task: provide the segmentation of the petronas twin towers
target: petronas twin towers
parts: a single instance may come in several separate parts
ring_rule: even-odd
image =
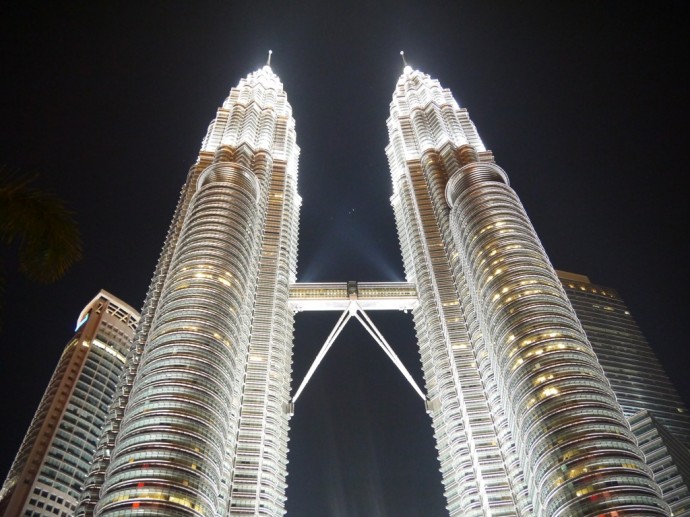
[[[582,516],[669,515],[668,509],[579,322],[507,176],[485,148],[467,113],[437,81],[407,65],[395,86],[388,125],[390,142],[386,149],[393,183],[392,203],[400,241],[424,373],[427,408],[432,419],[449,513],[455,516]],[[185,184],[146,299],[138,328],[76,515],[111,517],[128,515],[195,516],[281,515],[285,513],[293,322],[297,298],[357,300],[357,286],[317,285],[300,291],[296,276],[300,198],[297,192],[298,158],[294,119],[281,83],[268,64],[239,82],[217,112]],[[371,285],[372,299],[396,288],[394,284]]]

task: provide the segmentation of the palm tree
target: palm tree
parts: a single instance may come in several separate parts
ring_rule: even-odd
[[[19,251],[19,270],[31,280],[43,283],[53,282],[61,277],[73,263],[81,258],[82,248],[79,230],[72,214],[57,197],[34,186],[36,177],[22,175],[4,166],[0,166],[0,242]],[[4,271],[0,270],[0,295],[2,294],[4,283]]]

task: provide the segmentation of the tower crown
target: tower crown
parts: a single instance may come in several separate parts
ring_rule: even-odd
[[[469,145],[478,152],[484,152],[486,149],[466,110],[458,105],[449,89],[443,88],[438,80],[432,78],[428,75],[406,64],[397,82],[390,107],[390,116],[387,122],[390,142],[386,149],[395,192],[397,188],[397,179],[405,171],[407,161],[419,159],[428,151],[458,148]]]
[[[283,86],[281,80],[273,71],[270,65],[266,64],[254,72],[249,74],[245,80],[253,85],[259,83],[266,87],[270,87],[282,90]]]
[[[202,143],[202,152],[214,153],[221,146],[228,146],[235,149],[244,149],[251,155],[260,150],[270,150],[274,159],[294,158],[289,167],[289,173],[296,173],[296,159],[299,152],[295,142],[295,124],[292,115],[292,110],[280,79],[268,63],[239,81],[238,85],[232,89],[212,122]]]

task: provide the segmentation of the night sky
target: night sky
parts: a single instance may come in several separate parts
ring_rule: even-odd
[[[174,2],[122,3],[117,2],[4,4],[0,11],[0,125],[0,163],[39,176],[40,186],[61,196],[75,213],[83,234],[85,258],[55,285],[37,285],[18,277],[15,258],[1,250],[6,277],[0,336],[0,449],[0,477],[5,475],[81,309],[102,287],[140,309],[188,168],[194,162],[206,128],[231,87],[264,64],[268,48],[273,50],[272,69],[280,76],[293,109],[301,155],[298,189],[302,197],[298,275],[300,281],[385,281],[405,279],[390,205],[391,183],[384,152],[390,98],[403,66],[398,52],[404,48],[409,64],[439,79],[468,110],[484,142],[508,174],[556,268],[588,275],[595,282],[618,289],[686,401],[690,401],[688,331],[689,298],[688,191],[688,30],[682,2],[464,2],[386,3],[332,5],[328,2]],[[292,516],[441,516],[445,506],[429,419],[418,397],[367,334],[353,321],[334,346],[298,402],[291,424],[287,510]],[[338,317],[335,313],[297,315],[293,379],[293,392]],[[421,371],[410,315],[378,312],[371,316],[421,385]]]

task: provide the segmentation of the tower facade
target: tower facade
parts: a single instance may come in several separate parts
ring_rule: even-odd
[[[291,109],[280,81],[268,65],[244,78],[230,93],[210,125],[195,166],[191,168],[142,311],[142,319],[128,356],[128,363],[76,515],[164,515],[168,516],[279,515],[284,513],[289,393],[292,346],[292,313],[288,306],[288,285],[295,280],[297,229],[300,200],[296,189],[298,152]]]
[[[56,515],[63,517],[72,516],[88,470],[110,405],[114,397],[117,383],[124,367],[126,353],[140,314],[131,307],[105,291],[101,291],[84,309],[78,317],[76,332],[65,348],[27,432],[0,493],[0,514],[6,517]]]
[[[394,92],[388,126],[390,141],[387,150],[393,183],[393,203],[407,278],[417,285],[419,304],[414,316],[450,515],[535,515],[542,516],[629,515],[669,515],[665,503],[585,334],[515,192],[509,186],[508,177],[485,148],[466,111],[459,107],[448,90],[421,72],[406,66]]]

